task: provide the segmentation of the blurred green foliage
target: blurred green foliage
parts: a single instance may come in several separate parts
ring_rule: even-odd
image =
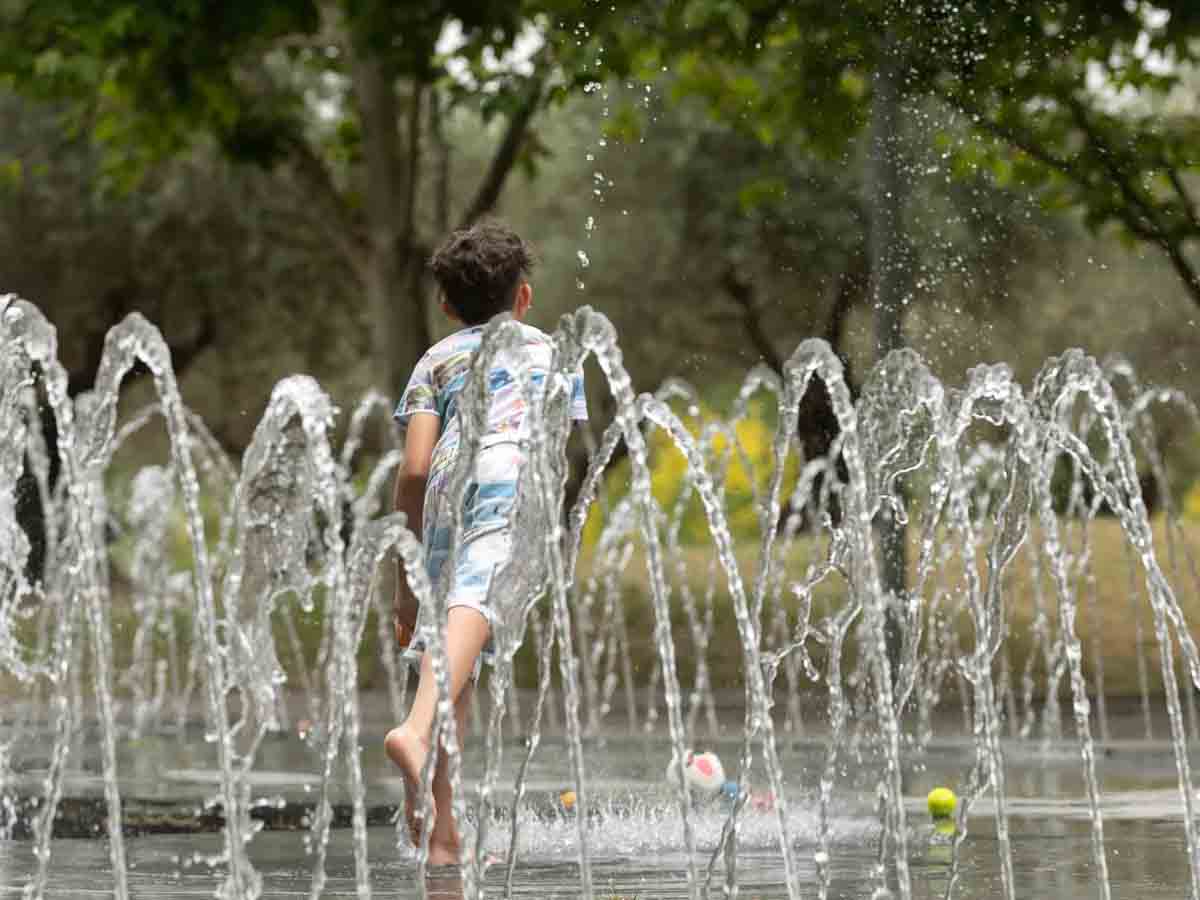
[[[184,377],[185,395],[233,454],[243,449],[275,380],[296,370],[313,371],[344,406],[379,383],[395,394],[411,348],[373,338],[389,326],[366,300],[366,257],[384,252],[370,234],[369,204],[384,206],[393,242],[414,260],[472,207],[497,164],[497,150],[537,84],[536,104],[492,202],[541,248],[534,321],[551,328],[557,314],[588,301],[614,319],[638,388],[651,389],[670,373],[696,380],[715,409],[748,367],[815,334],[828,337],[859,376],[872,363],[862,136],[881,54],[903,53],[911,199],[904,230],[913,250],[907,338],[939,375],[955,381],[976,361],[1008,360],[1026,382],[1047,356],[1077,343],[1099,356],[1121,349],[1148,380],[1176,383],[1195,394],[1196,203],[1200,12],[1194,4],[1070,0],[1055,4],[930,3],[904,10],[882,0],[837,3],[712,0],[606,5],[576,0],[441,2],[70,3],[13,1],[0,6],[0,197],[0,272],[57,321],[74,390],[87,389],[108,327],[135,308],[163,327]],[[384,106],[397,176],[380,189],[367,170],[369,135],[357,73],[366,61],[381,64],[395,104]],[[447,329],[420,274],[387,283],[406,329],[432,339]],[[1184,417],[1155,412],[1181,494],[1200,465],[1196,438]],[[590,373],[593,419],[603,424],[611,408],[596,372]],[[151,459],[162,448],[147,439],[138,450]]]
[[[1054,5],[929,3],[911,7],[870,0],[831,5],[807,0],[677,0],[608,6],[577,0],[366,2],[128,3],[12,0],[0,8],[0,76],[11,91],[36,99],[37,108],[6,100],[14,131],[0,146],[0,180],[15,212],[9,257],[32,259],[11,278],[78,338],[81,379],[105,329],[131,308],[144,309],[176,345],[239,346],[227,369],[263,363],[254,380],[271,381],[275,355],[324,375],[347,372],[344,390],[375,383],[395,393],[415,351],[410,334],[430,340],[442,327],[424,280],[408,281],[423,252],[463,214],[495,204],[543,240],[556,305],[569,306],[578,280],[628,328],[648,384],[661,375],[653,345],[675,339],[702,349],[694,363],[675,355],[689,375],[707,360],[766,357],[765,333],[783,353],[800,334],[826,335],[852,360],[867,286],[862,132],[873,94],[873,75],[885,53],[903,56],[914,198],[906,227],[913,249],[912,304],[905,312],[913,338],[954,313],[1014,322],[1018,280],[1046,271],[1061,282],[1070,254],[1035,258],[1034,244],[1074,240],[1072,228],[1040,217],[1033,202],[1096,230],[1115,223],[1121,236],[1158,253],[1195,301],[1197,114],[1194,89],[1200,15],[1193,3],[1072,0]],[[390,115],[394,139],[380,181],[366,160],[372,114]],[[591,210],[613,255],[589,243],[588,255],[605,263],[570,273]],[[521,118],[534,84],[536,109],[518,134],[514,159],[500,156],[506,129]],[[391,99],[368,103],[362,69],[381,66]],[[366,303],[374,273],[391,273],[385,303]],[[656,306],[654,316],[636,316],[638,295],[679,298]],[[544,178],[499,194],[510,170]],[[242,337],[261,331],[275,346],[241,350]],[[620,241],[618,212],[640,231],[639,240]],[[751,303],[735,302],[728,286],[750,285]],[[386,247],[371,236],[381,224],[396,239]],[[969,349],[963,360],[983,351],[977,336],[964,334]],[[692,295],[708,298],[698,328]],[[243,428],[222,436],[234,447],[246,439]],[[77,257],[84,256],[65,273],[52,260]]]
[[[870,0],[831,4],[808,0],[685,0],[646,10],[656,26],[647,33],[638,23],[614,30],[606,39],[639,49],[646,70],[657,64],[672,69],[674,95],[701,97],[714,118],[771,146],[796,141],[811,153],[839,159],[862,133],[869,117],[873,76],[887,55],[900,58],[905,96],[937,100],[937,110],[913,110],[932,121],[953,173],[971,178],[984,168],[999,182],[1035,190],[1050,208],[1080,210],[1090,228],[1114,225],[1128,238],[1161,249],[1196,304],[1200,304],[1200,275],[1190,248],[1200,237],[1197,196],[1191,181],[1200,171],[1200,118],[1187,79],[1200,57],[1200,6],[1186,0],[1071,0],[1056,4],[959,3],[942,0],[916,5]],[[960,115],[967,129],[942,127]]]

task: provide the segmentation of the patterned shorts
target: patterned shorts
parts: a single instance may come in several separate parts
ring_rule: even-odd
[[[493,637],[486,645],[479,661],[491,663],[494,657],[494,638],[497,627],[509,623],[512,611],[519,606],[523,610],[525,598],[512,596],[514,587],[500,578],[511,562],[513,522],[519,477],[525,458],[519,443],[510,439],[485,441],[476,456],[472,480],[467,486],[462,513],[460,545],[456,564],[451,567],[454,539],[449,498],[449,481],[454,465],[443,465],[427,485],[423,524],[427,570],[435,591],[445,589],[447,608],[468,607],[481,613],[492,627]],[[417,666],[433,626],[432,611],[423,607],[419,612],[414,637],[404,656]],[[480,668],[477,660],[475,677]]]

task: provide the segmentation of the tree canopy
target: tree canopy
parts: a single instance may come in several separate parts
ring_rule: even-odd
[[[1129,238],[1161,248],[1196,303],[1200,305],[1200,274],[1190,248],[1200,236],[1195,180],[1200,171],[1200,108],[1176,94],[1200,61],[1200,6],[1183,0],[1150,3],[1119,0],[1072,0],[1051,4],[934,1],[918,5],[882,0],[852,0],[847,3],[696,0],[667,4],[649,38],[641,29],[614,32],[611,38],[640,49],[645,66],[670,65],[677,94],[702,96],[714,116],[770,145],[797,140],[812,152],[842,159],[867,126],[878,72],[886,60],[897,59],[904,96],[936,99],[942,106],[937,123],[958,118],[968,129],[935,127],[954,174],[967,176],[984,166],[1002,183],[1033,188],[1052,207],[1080,210],[1091,227],[1116,226]]]
[[[17,91],[61,104],[70,127],[95,139],[105,150],[105,171],[119,183],[132,184],[154,163],[209,141],[233,161],[286,171],[305,193],[307,218],[341,254],[371,312],[373,352],[381,387],[395,393],[429,340],[427,289],[422,264],[432,241],[451,226],[468,223],[493,209],[514,166],[532,161],[531,123],[544,107],[584,83],[590,21],[611,11],[587,3],[452,0],[404,4],[354,0],[324,5],[306,0],[252,0],[246,3],[16,2],[0,7],[0,75]],[[443,118],[453,107],[471,107],[488,121],[504,120],[489,164],[463,208],[450,210],[451,149],[441,138]],[[562,13],[571,13],[570,38],[555,34]]]
[[[87,151],[87,167],[57,187],[105,196],[97,208],[118,219],[145,261],[174,235],[227,230],[177,247],[186,265],[127,265],[146,281],[123,302],[96,302],[86,335],[99,335],[128,304],[147,309],[151,297],[211,296],[217,283],[239,298],[252,282],[277,311],[309,287],[324,300],[319,316],[360,337],[374,383],[393,394],[438,327],[422,262],[440,234],[496,209],[514,173],[559,172],[560,181],[528,184],[533,197],[504,197],[503,210],[541,209],[529,226],[545,235],[565,302],[602,296],[615,318],[639,315],[638,284],[662,298],[648,326],[628,331],[657,377],[650,345],[687,339],[701,352],[771,360],[801,333],[826,335],[855,357],[878,266],[869,253],[871,122],[884,62],[896,69],[902,113],[896,147],[909,212],[902,224],[904,279],[908,319],[926,327],[948,310],[1004,303],[1018,258],[1028,258],[1044,219],[1028,226],[1030,199],[1158,253],[1196,301],[1197,106],[1194,97],[1200,13],[1193,4],[1068,0],[1053,4],[851,1],[837,6],[802,0],[676,0],[607,5],[578,0],[367,2],[130,3],[11,0],[0,5],[0,79],[39,107],[39,129],[55,117]],[[561,223],[590,209],[596,167],[577,154],[570,176],[562,121],[590,115],[614,146],[628,149],[633,217],[656,227],[604,276],[597,263],[585,275],[569,271],[584,234],[565,234]],[[69,164],[19,149],[2,159],[0,173],[26,198],[53,188],[27,166]],[[203,303],[170,318],[181,350],[205,336]],[[45,227],[78,236],[66,194],[46,208]],[[253,279],[244,277],[263,246],[281,253]],[[574,214],[560,196],[567,182],[579,192]],[[574,292],[576,274],[602,295]]]

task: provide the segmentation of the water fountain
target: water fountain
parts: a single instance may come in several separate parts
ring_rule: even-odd
[[[555,335],[557,372],[594,360],[618,413],[596,441],[580,491],[563,518],[568,418],[554,379],[527,385],[535,425],[518,497],[518,526],[529,548],[506,574],[515,597],[530,625],[500,634],[478,739],[462,746],[449,715],[434,725],[451,752],[459,820],[470,823],[461,894],[512,895],[537,867],[558,866],[538,890],[608,897],[624,872],[636,872],[652,895],[754,895],[912,897],[965,895],[985,856],[995,894],[1009,898],[1044,894],[1048,875],[1029,872],[1022,823],[1065,814],[1087,824],[1086,876],[1073,895],[1110,897],[1117,858],[1106,815],[1120,801],[1171,819],[1176,896],[1200,892],[1200,862],[1188,741],[1195,736],[1200,664],[1180,596],[1200,592],[1197,566],[1171,503],[1157,542],[1138,482],[1139,463],[1170,497],[1149,409],[1163,403],[1200,422],[1195,405],[1175,391],[1144,387],[1122,359],[1100,364],[1076,351],[1048,361],[1027,392],[1003,365],[973,368],[960,388],[941,384],[911,351],[889,355],[852,401],[838,359],[822,341],[801,343],[781,373],[752,369],[728,413],[704,416],[696,389],[672,380],[653,395],[635,395],[611,323],[587,307],[563,319]],[[382,722],[400,718],[409,675],[391,647],[377,574],[389,551],[402,554],[420,600],[437,612],[447,601],[424,579],[419,542],[378,500],[400,454],[362,460],[363,432],[391,403],[371,394],[351,414],[340,449],[335,448],[336,411],[317,383],[300,375],[278,383],[239,469],[183,404],[160,333],[136,314],[110,332],[94,392],[69,398],[52,327],[34,306],[11,295],[0,300],[0,662],[9,696],[0,741],[0,858],[29,898],[56,895],[55,869],[85,808],[103,834],[105,886],[120,898],[139,896],[137,849],[162,838],[131,838],[153,794],[165,805],[181,783],[162,762],[147,782],[138,776],[154,739],[204,793],[179,828],[216,831],[220,846],[190,834],[162,878],[203,870],[204,882],[230,900],[268,896],[278,863],[255,861],[284,822],[307,835],[287,863],[289,886],[315,896],[432,891],[423,853],[387,823],[397,800],[379,801],[383,778],[358,686],[363,649],[373,637],[384,682]],[[1100,615],[1095,532],[1106,516],[1126,535],[1131,628],[1138,644],[1138,734],[1152,742],[1157,714],[1142,622],[1153,623],[1171,743],[1136,745],[1162,757],[1157,785],[1173,771],[1175,787],[1156,801],[1105,791],[1105,753],[1121,746],[1104,702],[1104,650],[1082,643],[1076,617]],[[705,741],[721,746],[738,786],[727,804],[697,804],[679,767],[665,784],[661,772]],[[956,837],[941,848],[911,816],[914,791],[934,769],[960,786]],[[803,459],[794,439],[800,400],[818,379],[831,395],[841,432],[828,458]],[[880,582],[874,521],[885,507],[907,524],[915,560],[908,589],[890,594]],[[515,339],[512,325],[490,324],[464,396],[464,447],[479,446],[489,362]],[[635,563],[652,611],[656,660],[649,691],[640,693],[631,662],[639,641],[625,596]],[[1035,803],[1009,779],[1047,766],[1082,782],[1074,801]],[[133,435],[163,424],[169,457],[116,479],[114,460]],[[25,471],[43,510],[44,576],[30,567],[31,544],[17,516],[16,484]],[[734,475],[747,480],[758,524],[754,552],[730,530]],[[118,417],[121,382],[137,362],[151,373],[156,399],[147,409]],[[753,415],[775,423],[768,464],[753,461],[738,428]],[[738,646],[741,730],[723,712],[730,698],[713,674]],[[539,669],[535,699],[518,704],[515,655],[532,641]],[[662,500],[655,467],[675,453],[687,464],[677,493]],[[645,762],[624,780],[605,759],[622,740]],[[710,539],[699,554],[683,540],[684,520],[701,514]],[[547,777],[575,791],[570,812],[543,799]],[[448,690],[436,627],[428,635],[443,697]],[[288,760],[291,797],[278,792],[278,760]],[[1073,714],[1064,729],[1058,698],[1067,685]],[[452,476],[456,496],[468,487],[466,466]],[[562,762],[546,759],[546,741],[560,741]],[[44,417],[53,416],[56,447],[46,446]],[[1029,604],[1013,584],[1022,565]],[[1028,649],[1020,665],[1009,654],[1016,641]],[[506,719],[522,741],[504,740]]]

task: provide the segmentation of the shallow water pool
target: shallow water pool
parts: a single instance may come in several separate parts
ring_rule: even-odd
[[[587,744],[589,841],[597,897],[688,897],[687,864],[679,813],[662,779],[670,745],[662,738],[613,738]],[[1094,898],[1100,892],[1091,851],[1091,822],[1075,743],[1046,746],[1006,744],[1012,850],[1018,898]],[[1125,742],[1103,747],[1098,764],[1103,794],[1104,828],[1112,896],[1119,898],[1180,898],[1188,895],[1189,875],[1180,801],[1170,748],[1163,743]],[[559,790],[570,786],[566,748],[562,741],[548,740],[534,759],[527,808],[523,809],[512,895],[524,897],[579,897],[580,891],[575,819],[554,803]],[[877,887],[878,824],[871,801],[878,769],[872,760],[847,754],[834,795],[831,898],[869,898]],[[952,851],[946,839],[934,836],[922,799],[930,788],[944,783],[960,790],[975,753],[970,742],[946,741],[907,757],[905,773],[913,896],[938,899],[945,895]],[[131,895],[136,898],[210,897],[222,881],[220,834],[143,835],[127,839]],[[138,746],[139,767],[121,786],[126,800],[153,791],[166,796],[202,798],[215,789],[216,776],[199,750],[166,741]],[[817,741],[796,743],[782,754],[788,776],[789,824],[806,896],[816,896],[817,782],[826,747]],[[268,898],[309,897],[313,864],[303,831],[265,831],[254,838],[250,854]],[[736,875],[742,898],[787,897],[773,814],[751,810],[740,833]],[[61,839],[54,841],[48,897],[112,896],[112,877],[105,840]],[[992,797],[984,794],[974,805],[961,855],[956,897],[981,898],[1003,896]],[[374,897],[417,897],[414,854],[389,826],[369,829],[370,886]],[[314,793],[301,750],[282,741],[264,748],[254,780],[256,797],[299,800]],[[339,828],[329,843],[325,897],[357,897],[352,832]],[[18,895],[34,868],[30,841],[0,842],[0,894]],[[365,740],[369,807],[396,803],[401,783]],[[510,825],[500,813],[485,842],[494,862],[485,873],[490,896],[503,896]],[[697,867],[704,875],[726,814],[720,801],[696,809]],[[429,878],[429,896],[452,897],[462,893],[458,873],[439,870]],[[503,810],[522,743],[507,743],[497,799]],[[98,791],[98,778],[81,771],[67,780],[68,792]],[[465,759],[468,773],[481,771],[481,747],[471,745]],[[721,896],[725,865],[718,860],[711,875],[712,896]],[[732,771],[738,744],[713,743]]]

